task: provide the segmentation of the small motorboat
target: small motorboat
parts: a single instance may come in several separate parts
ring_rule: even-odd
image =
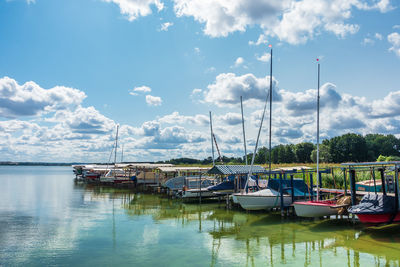
[[[366,194],[362,199],[359,204],[351,207],[348,211],[353,214],[355,214],[362,223],[371,224],[376,224],[389,223],[400,222],[400,212],[398,208],[396,203],[397,201],[395,197],[381,194]]]
[[[300,217],[321,217],[326,216],[337,215],[338,214],[337,203],[336,201],[328,200],[321,200],[317,201],[297,201],[293,203],[293,205],[295,209],[296,215]]]

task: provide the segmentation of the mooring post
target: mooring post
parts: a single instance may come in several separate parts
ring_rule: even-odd
[[[346,169],[347,168],[342,168],[343,173],[344,185],[344,195],[347,196],[347,179],[346,174],[347,176]]]
[[[290,182],[291,190],[292,202],[294,202],[294,175],[292,174],[290,174]]]
[[[355,171],[354,169],[350,169],[349,173],[350,175],[350,183],[351,197],[351,201],[353,206],[356,205],[356,196],[355,179]]]
[[[199,196],[199,204],[201,204],[202,196],[201,187],[202,189],[201,184],[202,184],[201,177],[202,176],[200,172],[199,181],[200,179],[199,184],[199,189],[200,187]]]
[[[383,195],[386,195],[386,183],[384,175],[384,168],[379,168],[380,176],[381,174],[382,189]]]
[[[280,184],[280,188],[279,186],[280,192],[280,201],[281,215],[284,216],[284,209],[283,194],[283,184],[282,186],[283,180],[283,174],[281,173],[279,174]]]
[[[310,197],[311,201],[313,201],[313,192],[314,194],[313,189],[313,176],[311,172],[309,173],[310,175],[310,192],[311,196]]]

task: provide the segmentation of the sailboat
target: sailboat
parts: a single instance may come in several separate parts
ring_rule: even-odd
[[[338,214],[338,209],[333,207],[337,206],[336,205],[336,201],[328,200],[319,200],[319,189],[320,185],[319,183],[319,179],[317,179],[317,200],[304,201],[294,202],[293,205],[295,209],[296,215],[302,217],[320,217],[334,215]],[[318,63],[318,79],[317,102],[317,177],[319,177],[319,118],[320,96],[320,63]],[[319,61],[319,59],[316,60]]]
[[[233,201],[237,201],[243,209],[248,210],[264,210],[269,209],[280,206],[280,202],[281,194],[277,191],[270,188],[266,188],[255,192],[251,192],[243,191],[241,193],[233,194]],[[271,47],[270,66],[270,89],[266,99],[259,129],[256,144],[251,163],[245,188],[247,189],[248,184],[251,178],[254,161],[257,150],[258,142],[262,127],[266,109],[269,97],[270,107],[270,145],[271,147],[271,125],[272,103],[272,49]],[[293,201],[290,195],[285,194],[283,197],[283,203],[285,206],[290,204]]]

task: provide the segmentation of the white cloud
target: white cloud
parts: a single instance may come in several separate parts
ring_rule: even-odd
[[[128,93],[130,93],[132,95],[138,95],[138,93],[146,93],[151,92],[151,88],[147,86],[139,86],[141,87],[136,87]]]
[[[383,38],[382,34],[378,33],[375,33],[375,38],[378,40],[382,40]]]
[[[390,46],[389,51],[391,51],[395,53],[396,55],[400,57],[400,34],[396,32],[393,32],[387,36],[388,41],[391,45],[391,48]]]
[[[196,54],[200,54],[200,48],[196,47],[195,46],[194,50]]]
[[[257,56],[257,60],[264,62],[266,62],[270,61],[271,56],[270,53],[265,52],[264,54],[258,57]]]
[[[154,96],[150,95],[146,95],[146,103],[150,106],[160,106],[162,104],[162,100],[161,97]]]
[[[158,119],[159,122],[169,124],[185,124],[189,123],[199,125],[206,125],[209,123],[209,119],[207,115],[198,114],[194,116],[189,116],[181,115],[176,111],[171,114],[167,115],[166,115]]]
[[[365,45],[372,45],[376,42],[372,39],[367,37],[363,39],[362,44]]]
[[[395,25],[391,28],[396,29],[400,29],[400,25]]]
[[[243,101],[255,100],[259,102],[261,101],[265,101],[269,87],[269,76],[262,78],[258,78],[251,74],[246,74],[241,76],[237,76],[232,73],[222,73],[217,76],[215,82],[212,84],[208,85],[208,90],[204,92],[204,101],[206,102],[215,104],[220,107],[233,105],[239,103],[241,95],[243,97]],[[273,87],[275,91],[277,83],[276,80],[273,80]],[[279,96],[275,93],[274,98],[279,100]]]
[[[173,26],[173,23],[171,22],[166,22],[162,24],[161,23],[161,27],[160,30],[163,31],[168,31],[169,27]]]
[[[388,0],[375,1],[371,4],[361,0],[276,0],[266,1],[258,0],[254,1],[242,0],[231,1],[223,0],[174,0],[174,8],[177,16],[191,16],[197,21],[205,25],[204,29],[204,33],[212,37],[222,37],[234,32],[239,31],[244,32],[248,26],[257,25],[265,32],[260,36],[256,42],[250,40],[249,45],[258,45],[266,42],[267,36],[277,37],[281,40],[293,44],[305,43],[308,39],[313,38],[324,30],[333,33],[342,39],[349,34],[355,34],[359,29],[359,25],[346,23],[351,17],[353,10],[378,10],[385,13],[393,8]]]
[[[56,120],[61,121],[67,126],[68,126],[71,131],[75,133],[86,134],[104,134],[112,132],[115,127],[114,121],[108,118],[103,115],[92,106],[87,108],[79,107],[72,112],[68,111],[62,111],[57,113],[55,117]]]
[[[108,3],[113,3],[119,6],[121,13],[127,16],[128,21],[132,21],[140,17],[150,15],[152,12],[151,6],[155,6],[156,7],[158,11],[160,11],[164,8],[164,4],[159,0],[102,0]]]
[[[224,115],[218,116],[217,119],[223,126],[225,124],[230,125],[237,125],[242,123],[242,119],[241,115],[242,114],[229,112]]]
[[[77,89],[61,86],[56,86],[50,89],[44,89],[42,88],[34,82],[27,82],[21,86],[15,80],[8,77],[4,77],[0,79],[0,116],[8,118],[13,118],[23,116],[35,116],[44,113],[52,112],[70,107],[77,107],[86,97],[85,93]]]
[[[249,41],[249,45],[255,45],[257,46],[262,44],[266,44],[268,43],[267,36],[264,34],[260,34],[256,42],[252,41]]]
[[[244,63],[244,59],[242,57],[238,57],[235,61],[234,67],[238,67],[242,65]]]

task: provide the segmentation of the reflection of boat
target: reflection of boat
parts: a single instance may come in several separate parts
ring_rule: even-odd
[[[356,215],[362,223],[367,223],[376,224],[385,223],[400,222],[400,212],[396,204],[396,198],[392,196],[377,194],[368,194],[364,196],[359,204],[349,208],[349,212]]]
[[[248,210],[261,210],[274,208],[280,206],[280,193],[272,189],[267,188],[259,191],[255,192],[240,194],[235,194],[235,198],[242,208]],[[291,204],[292,200],[291,196],[285,194],[283,197],[284,205],[286,206]]]

